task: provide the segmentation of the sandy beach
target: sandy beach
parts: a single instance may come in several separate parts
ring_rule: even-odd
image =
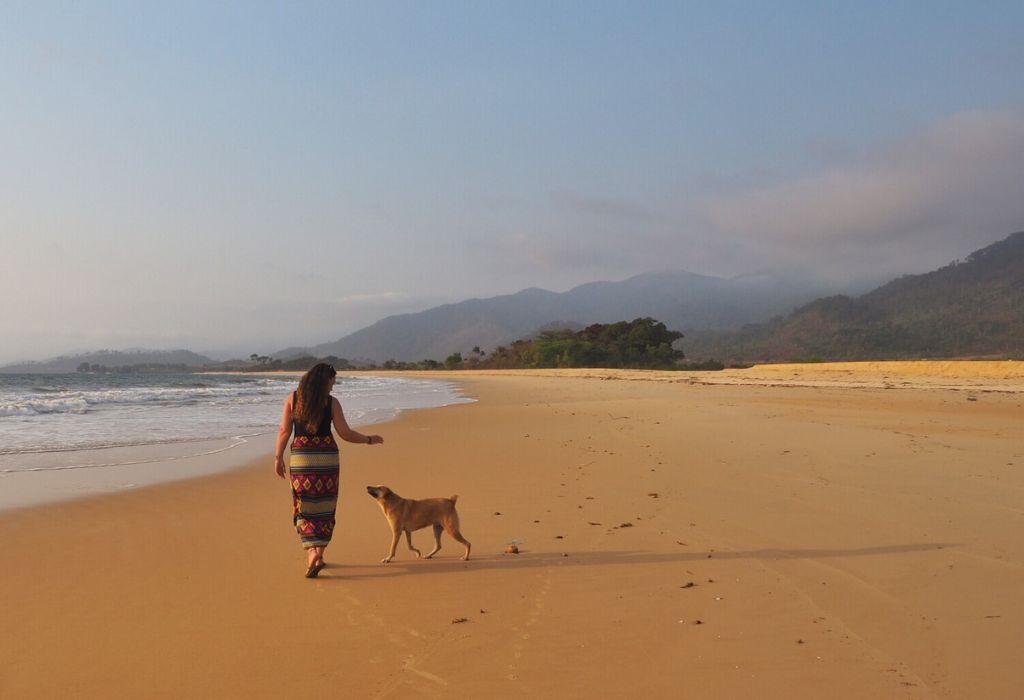
[[[477,403],[403,413],[398,420],[374,427],[387,441],[382,447],[343,445],[338,528],[319,579],[303,579],[304,556],[291,524],[289,487],[273,475],[272,439],[267,439],[266,456],[229,473],[0,514],[0,621],[0,697],[270,698],[322,693],[355,698],[988,698],[1018,698],[1024,681],[1018,657],[1024,642],[1024,384],[1021,363],[869,363],[770,367],[712,373],[576,371],[430,373],[457,380]],[[383,565],[390,532],[366,485],[385,484],[406,498],[457,495],[463,533],[474,544],[470,562],[449,538],[435,560],[417,560],[401,543],[394,563]],[[413,537],[422,548],[431,536],[422,530]],[[502,553],[513,542],[521,553]]]

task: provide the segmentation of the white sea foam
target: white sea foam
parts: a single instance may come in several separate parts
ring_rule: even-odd
[[[58,413],[73,413],[78,414],[115,406],[137,406],[151,404],[174,405],[190,405],[201,402],[242,404],[247,403],[261,404],[268,396],[276,394],[266,386],[204,386],[193,387],[140,387],[83,391],[68,391],[52,390],[41,395],[36,390],[30,393],[18,392],[6,392],[7,396],[0,396],[0,417],[36,415]]]
[[[46,399],[38,398],[15,398],[0,402],[0,417],[19,416],[30,416],[55,413],[85,413],[88,408],[88,401],[83,397],[70,395]]]
[[[242,434],[262,434],[274,431],[280,418],[282,400],[297,387],[296,377],[269,377],[197,375],[99,375],[37,375],[27,378],[0,374],[0,473],[24,470],[26,460],[19,457],[30,454],[84,452],[120,447],[181,444],[180,454],[188,454],[187,444],[207,440],[228,440]],[[387,420],[406,409],[440,406],[463,401],[453,384],[447,382],[377,377],[340,378],[334,392],[341,400],[349,423],[355,426]],[[46,468],[70,468],[79,462],[88,467],[90,460],[73,460],[69,457],[52,463]]]

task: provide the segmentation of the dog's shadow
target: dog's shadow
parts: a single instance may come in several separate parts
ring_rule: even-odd
[[[466,562],[454,555],[427,560],[423,559],[394,560],[388,564],[329,564],[320,577],[322,581],[390,578],[400,576],[416,576],[461,571],[470,572],[494,569],[512,570],[561,566],[595,566],[680,563],[700,561],[727,561],[744,559],[774,561],[787,560],[809,560],[850,557],[879,556],[917,553],[955,546],[947,543],[920,543],[843,549],[816,548],[802,549],[767,549],[731,551],[665,552],[634,551],[532,552],[475,556]]]

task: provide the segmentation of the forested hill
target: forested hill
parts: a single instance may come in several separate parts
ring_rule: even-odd
[[[689,359],[714,358],[729,362],[991,357],[1024,360],[1024,232],[1019,232],[931,273],[901,277],[859,297],[831,296],[810,303],[785,316],[732,333],[690,332],[683,345]]]

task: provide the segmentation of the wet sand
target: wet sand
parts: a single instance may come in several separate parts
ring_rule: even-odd
[[[596,371],[452,373],[478,403],[408,413],[379,427],[385,446],[344,445],[338,530],[319,579],[302,579],[303,555],[290,524],[290,494],[272,472],[272,440],[265,459],[230,473],[0,514],[0,607],[5,633],[0,639],[0,697],[274,697],[323,692],[358,697],[424,697],[1017,698],[1024,679],[1017,657],[1024,640],[1024,379],[1018,374],[979,376],[980,364],[919,373],[909,366],[835,368],[825,365],[689,374]],[[449,538],[434,561],[418,561],[400,544],[395,562],[381,565],[390,538],[383,516],[364,488],[383,483],[409,498],[458,494],[463,531],[474,547],[469,563]],[[421,549],[431,536],[422,530],[413,537]],[[501,553],[515,541],[520,554]]]

